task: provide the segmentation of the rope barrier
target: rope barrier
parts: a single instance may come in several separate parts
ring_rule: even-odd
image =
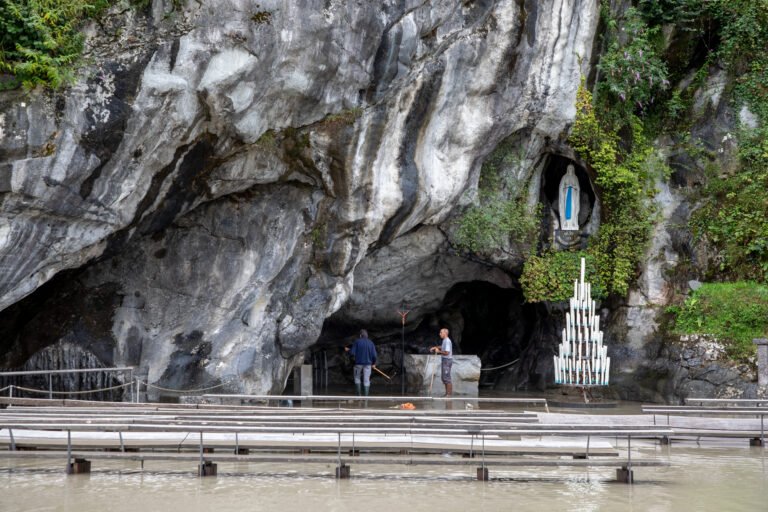
[[[14,386],[14,389],[23,391],[32,392],[43,394],[66,395],[73,395],[94,393],[128,387],[134,383],[127,383],[110,387],[91,390],[79,391],[58,391],[42,390],[33,388],[29,388],[18,386]]]
[[[159,390],[168,392],[183,393],[197,393],[211,390],[219,388],[224,386],[226,384],[220,384],[210,387],[191,390],[180,390],[165,388],[142,381],[139,381],[148,388],[153,388]]]
[[[481,371],[488,371],[500,369],[511,365],[519,361],[519,358],[511,362],[500,366],[489,368],[481,368],[480,372]]]

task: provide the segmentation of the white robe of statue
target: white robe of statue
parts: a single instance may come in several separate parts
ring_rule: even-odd
[[[566,173],[561,180],[559,187],[559,208],[560,230],[579,230],[578,222],[580,201],[580,194],[579,181],[575,174],[573,165],[568,165]]]

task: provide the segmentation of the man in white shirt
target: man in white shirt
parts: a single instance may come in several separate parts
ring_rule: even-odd
[[[440,347],[435,346],[430,348],[430,351],[436,354],[440,354],[442,356],[441,363],[441,379],[445,386],[445,396],[452,396],[452,391],[451,370],[453,361],[452,356],[452,341],[448,336],[450,331],[446,328],[442,328],[439,333],[442,343]]]

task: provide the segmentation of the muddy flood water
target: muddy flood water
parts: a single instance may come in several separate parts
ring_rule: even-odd
[[[491,482],[475,481],[473,467],[369,466],[352,466],[352,479],[336,481],[332,465],[281,466],[262,464],[220,464],[217,478],[196,478],[192,464],[148,462],[142,472],[138,462],[96,460],[91,475],[64,475],[62,464],[47,459],[15,461],[4,459],[0,464],[0,511],[114,511],[137,512],[288,510],[365,511],[391,512],[496,510],[639,511],[764,511],[768,510],[768,459],[762,450],[741,445],[697,446],[693,442],[668,448],[648,445],[633,446],[633,456],[669,458],[670,467],[635,468],[636,483],[632,485],[616,483],[614,469],[538,468],[491,469]]]
[[[768,449],[749,446],[747,440],[710,440],[676,442],[670,447],[650,441],[632,441],[632,458],[669,460],[669,467],[635,467],[635,485],[616,483],[614,468],[536,467],[490,468],[490,482],[476,481],[474,466],[355,465],[352,459],[350,480],[335,480],[333,464],[282,465],[258,463],[218,463],[218,477],[198,478],[194,462],[145,462],[143,470],[139,462],[94,460],[91,475],[65,475],[63,461],[48,459],[0,459],[0,511],[152,512],[231,511],[375,511],[387,512],[454,511],[705,511],[768,511]],[[626,439],[608,439],[625,457]],[[457,454],[444,453],[443,457],[461,457]]]

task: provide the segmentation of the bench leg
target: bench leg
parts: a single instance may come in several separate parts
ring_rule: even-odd
[[[351,471],[351,467],[347,465],[342,463],[341,465],[336,468],[336,478],[339,479],[349,479],[350,477]]]
[[[217,464],[213,463],[207,460],[204,464],[198,464],[198,476],[200,477],[217,476]]]
[[[623,466],[622,468],[616,470],[617,482],[631,484],[633,483],[633,471],[627,468],[627,466]]]
[[[89,474],[91,471],[91,462],[83,458],[75,458],[73,462],[69,463],[65,473],[69,474]]]
[[[477,480],[480,481],[488,481],[489,479],[489,471],[487,467],[478,467],[476,468]]]
[[[670,445],[670,437],[665,435],[661,437],[660,442],[661,445]]]
[[[763,445],[762,439],[760,438],[754,438],[750,439],[750,446],[755,447],[762,447]]]

